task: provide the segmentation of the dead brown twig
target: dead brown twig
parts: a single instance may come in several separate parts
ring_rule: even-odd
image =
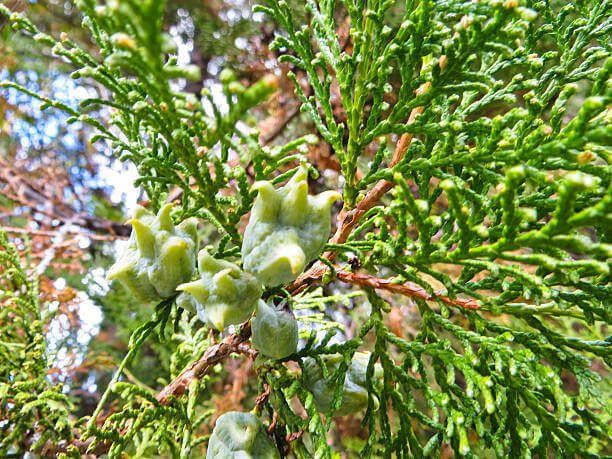
[[[31,236],[37,236],[53,238],[59,235],[59,231],[32,230],[24,228],[11,227],[5,226],[0,226],[0,230],[9,233],[18,233],[27,234]],[[67,234],[69,235],[80,236],[94,240],[113,241],[120,239],[127,239],[126,237],[122,236],[101,235],[85,233],[86,232],[76,232],[68,231]]]

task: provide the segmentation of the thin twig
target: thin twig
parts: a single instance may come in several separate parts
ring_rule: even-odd
[[[264,383],[265,388],[263,393],[259,395],[255,398],[255,403],[256,407],[260,407],[267,400],[271,393],[271,389],[269,385]]]
[[[275,127],[271,132],[265,135],[261,136],[261,140],[263,145],[267,145],[280,135],[284,131],[287,126],[300,112],[300,106],[299,104],[291,110]]]
[[[452,299],[438,292],[430,294],[424,289],[412,283],[407,283],[399,284],[393,283],[393,279],[381,279],[373,276],[355,273],[343,270],[339,265],[335,267],[338,279],[344,282],[373,288],[385,290],[411,297],[431,301],[437,299],[448,305],[457,306],[467,309],[475,310],[480,309],[481,305],[476,300],[468,298],[458,298]]]

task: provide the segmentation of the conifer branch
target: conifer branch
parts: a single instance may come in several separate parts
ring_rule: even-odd
[[[243,324],[239,332],[231,335],[220,342],[209,347],[202,357],[187,368],[183,372],[156,395],[156,399],[164,405],[168,405],[174,397],[178,397],[186,392],[192,382],[200,379],[215,365],[221,361],[231,353],[238,353],[246,355],[252,358],[257,353],[246,344],[251,335],[251,331],[250,322]]]
[[[199,380],[206,375],[208,371],[232,353],[244,354],[254,359],[256,352],[247,343],[251,335],[250,322],[245,322],[238,333],[232,334],[220,342],[209,347],[201,358],[194,362],[177,377],[160,391],[155,397],[162,405],[167,406],[174,400],[184,394],[193,382]],[[77,437],[71,442],[65,440],[55,443],[51,441],[47,441],[37,449],[35,453],[51,456],[56,456],[61,453],[66,453],[76,449],[81,454],[92,454],[97,456],[108,453],[113,443],[109,441],[100,441],[90,450],[94,438],[81,439]],[[27,436],[24,442],[28,450],[39,440],[40,436],[35,432]],[[125,432],[132,426],[130,421],[121,432]]]
[[[271,0],[256,8],[278,23],[272,48],[280,52],[304,111],[331,148],[338,176],[325,177],[329,188],[343,188],[344,206],[331,239],[326,219],[315,264],[287,287],[281,286],[303,270],[303,263],[282,281],[266,283],[262,299],[295,311],[295,331],[304,340],[293,354],[262,360],[256,375],[260,396],[244,393],[238,409],[264,416],[279,451],[288,450],[298,458],[335,456],[332,418],[350,403],[362,410],[361,457],[435,457],[450,447],[456,456],[538,457],[606,454],[611,431],[608,381],[612,340],[604,332],[610,323],[612,179],[610,168],[612,49],[609,42],[611,2],[604,0],[578,2],[498,1],[353,1],[307,0],[303,15],[285,1]],[[197,67],[180,65],[168,35],[163,33],[164,0],[101,2],[77,1],[93,50],[83,49],[62,32],[59,40],[39,30],[30,20],[0,4],[0,15],[7,18],[13,31],[23,33],[74,68],[71,77],[106,89],[76,108],[8,80],[0,86],[24,94],[98,131],[91,141],[104,140],[120,160],[134,163],[151,210],[157,211],[166,200],[181,199],[169,217],[176,224],[191,216],[199,219],[210,257],[243,264],[234,271],[248,271],[240,228],[257,199],[246,166],[252,167],[254,178],[276,186],[288,178],[287,163],[303,160],[310,134],[283,145],[267,146],[299,111],[288,112],[268,137],[235,128],[247,111],[270,96],[278,84],[269,76],[246,88],[227,70],[218,77],[223,90],[192,95],[171,81],[180,78],[200,80]],[[172,287],[150,321],[133,331],[134,322],[121,328],[133,332],[126,355],[85,426],[75,419],[73,401],[48,379],[47,346],[35,272],[0,232],[0,286],[7,289],[0,297],[0,380],[1,421],[0,454],[103,454],[115,457],[131,453],[187,457],[208,440],[199,429],[225,400],[209,393],[227,376],[232,353],[253,358],[250,321],[216,344],[199,311],[187,320]],[[135,371],[141,343],[154,333],[160,338],[149,349],[170,360],[170,383],[157,394],[146,385],[120,380],[130,360]],[[18,185],[5,191],[20,206],[47,200],[60,210],[63,203],[35,186],[16,184],[11,170],[4,180]],[[350,394],[355,351],[370,351],[360,392]],[[394,293],[393,302],[414,304],[414,327],[387,305],[384,292]],[[321,368],[324,390],[307,383],[310,362]],[[89,108],[112,107],[108,120]],[[337,279],[330,288],[306,288]],[[264,318],[258,307],[253,327]],[[77,225],[94,231],[83,218]],[[69,210],[66,220],[81,216]],[[326,365],[332,355],[339,366]]]
[[[391,181],[386,179],[381,179],[375,185],[354,208],[348,211],[343,209],[338,216],[338,228],[330,240],[329,244],[342,244],[346,242],[349,236],[365,214],[380,201],[383,196],[396,185]],[[327,271],[327,265],[317,260],[311,268],[299,276],[288,288],[289,292],[299,293],[309,284],[320,279]],[[403,133],[397,144],[389,167],[392,168],[399,163],[407,151],[413,137],[413,133]],[[413,109],[406,124],[412,124],[423,111],[424,106],[418,106]],[[430,89],[432,83],[426,82],[415,92],[416,96],[420,96]],[[329,251],[321,255],[332,263],[336,259],[337,252]],[[443,69],[446,61],[445,59],[439,59],[440,68]]]

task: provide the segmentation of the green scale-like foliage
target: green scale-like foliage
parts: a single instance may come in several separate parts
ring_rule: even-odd
[[[55,442],[72,438],[72,423],[68,417],[72,407],[68,398],[61,390],[61,386],[53,386],[47,378],[48,362],[43,325],[53,312],[43,314],[39,302],[38,277],[25,267],[31,261],[29,252],[24,253],[28,259],[22,260],[16,246],[8,241],[7,234],[0,230],[0,328],[0,411],[3,421],[0,427],[0,454],[6,458],[16,444],[25,450],[30,448],[37,450],[49,440]],[[34,429],[41,433],[34,438],[30,436],[30,441],[26,442],[27,434]]]
[[[437,308],[418,300],[422,320],[418,335],[409,341],[391,333],[384,323],[385,303],[371,290],[372,317],[360,330],[375,336],[374,360],[381,358],[386,383],[379,399],[392,410],[365,414],[371,431],[363,451],[368,454],[429,456],[448,441],[458,455],[547,456],[549,450],[560,455],[597,451],[609,436],[609,396],[593,397],[599,376],[589,369],[591,356],[612,364],[609,339],[602,338],[600,326],[611,322],[612,201],[610,147],[612,143],[610,2],[574,2],[560,9],[543,2],[405,2],[342,2],[350,17],[353,49],[343,51],[336,33],[336,1],[307,2],[312,18],[310,26],[293,23],[291,12],[282,0],[259,8],[278,20],[286,30],[272,46],[287,53],[280,59],[307,73],[315,97],[307,98],[296,84],[306,109],[340,161],[345,179],[345,204],[348,209],[381,178],[395,183],[391,200],[367,213],[340,250],[364,253],[362,266],[396,276],[397,282],[412,281],[432,293],[431,277],[444,286],[451,299],[461,294],[478,300],[480,312],[458,311],[467,317],[463,327],[449,317],[457,313],[441,302]],[[588,324],[594,338],[590,342],[562,335],[554,325],[565,317]],[[402,160],[390,168],[389,134],[415,135]],[[560,375],[565,369],[576,375],[581,389],[577,397],[563,393]],[[344,125],[335,119],[330,97],[336,83],[348,121]],[[361,180],[355,175],[365,151],[378,143],[378,150]],[[410,111],[422,106],[424,112],[407,124]],[[502,314],[514,317],[510,322],[491,319]],[[416,435],[424,430],[431,432],[428,441]],[[569,118],[570,103],[581,105]],[[392,93],[398,96],[393,103],[386,103]],[[414,96],[425,83],[431,87]]]
[[[257,8],[282,27],[272,47],[290,72],[303,108],[340,163],[345,211],[351,212],[382,179],[390,191],[355,221],[348,237],[326,247],[336,252],[345,280],[359,267],[363,296],[334,280],[342,273],[326,259],[325,293],[313,286],[292,297],[284,287],[267,288],[263,299],[287,301],[296,313],[302,340],[296,352],[279,360],[257,359],[257,378],[262,397],[254,411],[275,420],[272,433],[279,450],[289,449],[297,457],[335,457],[347,444],[331,446],[334,414],[343,413],[343,388],[356,352],[369,351],[356,376],[368,393],[360,393],[359,416],[367,434],[350,445],[364,457],[436,457],[449,446],[457,457],[590,457],[609,454],[612,419],[610,389],[595,368],[608,378],[612,359],[612,338],[604,336],[612,321],[612,150],[612,18],[612,3],[605,0],[567,2],[482,0],[478,1],[306,0],[309,23],[294,22],[294,10],[283,1],[270,0]],[[82,112],[43,98],[43,105],[63,110],[100,130],[94,141],[106,140],[120,158],[135,163],[154,211],[162,207],[172,185],[182,188],[182,207],[174,215],[175,225],[192,216],[208,221],[218,230],[219,242],[214,257],[241,262],[239,220],[251,210],[257,192],[251,189],[244,167],[252,161],[255,180],[278,185],[302,169],[286,170],[286,164],[305,157],[293,152],[314,141],[310,135],[280,147],[261,147],[256,136],[236,131],[236,122],[273,92],[276,83],[266,77],[246,90],[228,73],[221,80],[230,111],[222,115],[209,91],[201,95],[214,109],[209,118],[199,98],[170,88],[169,78],[197,78],[196,68],[178,67],[167,37],[160,33],[163,1],[114,1],[102,7],[92,0],[77,2],[101,55],[90,56],[65,37],[60,42],[38,31],[26,18],[0,7],[16,29],[25,32],[76,67],[73,77],[96,82],[106,89],[100,98],[83,101]],[[204,355],[210,343],[206,327],[182,320],[173,295],[159,304],[152,319],[134,331],[126,356],[85,427],[85,438],[94,438],[93,448],[106,439],[115,458],[123,452],[187,457],[207,440],[198,429],[213,414],[207,377],[192,383],[183,397],[162,404],[148,390],[118,380],[144,340],[157,328],[161,338],[171,319],[178,344],[171,360],[172,377]],[[418,330],[390,327],[390,307],[414,305]],[[358,309],[354,334],[324,314],[342,302]],[[94,422],[112,393],[123,397],[126,407],[99,425]],[[310,370],[326,380],[326,403],[317,403],[304,374]],[[115,109],[109,126],[85,113],[89,105],[107,105]],[[6,429],[20,433],[28,421],[12,417]],[[406,150],[392,160],[401,135],[409,140]],[[228,158],[231,150],[239,153],[242,165],[230,168]],[[405,294],[408,284],[416,296],[383,295],[383,289]],[[311,90],[306,92],[298,73],[306,76]],[[569,390],[566,378],[577,381],[577,391]],[[21,390],[12,382],[1,390]],[[27,90],[7,81],[1,85]],[[20,310],[31,306],[14,301]]]

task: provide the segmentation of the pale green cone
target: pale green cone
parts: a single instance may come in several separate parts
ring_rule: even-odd
[[[280,359],[288,356],[296,352],[298,341],[298,325],[296,320],[291,313],[286,311],[277,309],[260,299],[256,309],[256,316],[251,320],[252,334],[252,346],[267,358]]]
[[[280,459],[280,455],[273,441],[268,435],[262,422],[254,414],[238,412],[228,412],[218,418],[208,444],[206,459]]]
[[[195,252],[197,244],[196,224],[193,220],[188,220],[175,227],[170,217],[171,203],[161,208],[156,216],[147,210],[139,206],[135,209],[133,218],[127,222],[133,226],[132,233],[126,249],[120,256],[117,261],[109,270],[107,276],[108,281],[117,279],[131,292],[138,298],[144,301],[157,301],[170,296],[175,292],[177,285],[190,279],[195,269]]]
[[[188,279],[192,277],[195,266],[193,253],[189,244],[185,239],[175,236],[171,236],[165,242],[159,250],[158,263],[165,268],[151,271],[150,280],[157,286],[157,290],[165,297],[172,295],[176,291],[176,286]]]
[[[342,400],[339,408],[334,412],[334,416],[342,416],[359,412],[367,407],[368,402],[367,368],[371,353],[367,352],[356,352],[352,359],[344,380]],[[309,358],[305,360],[304,385],[313,395],[314,403],[319,411],[325,412],[329,410],[334,394],[334,386],[329,380],[324,378],[321,368],[314,359]],[[329,378],[334,375],[343,359],[341,355],[335,354],[324,358]],[[382,366],[377,363],[374,368],[373,385],[379,384],[382,378]],[[376,396],[373,396],[374,409],[378,410],[379,402]]]
[[[252,210],[250,218],[244,234],[242,250],[243,268],[254,275],[267,287],[291,282],[304,270],[305,266],[319,256],[329,237],[331,224],[331,204],[342,196],[337,192],[328,191],[315,196],[308,195],[307,168],[303,165],[285,186],[275,190],[270,182],[258,182],[252,187],[259,193]]]
[[[227,261],[216,259],[203,250],[198,253],[198,267],[200,278],[194,281],[178,285],[177,290],[182,291],[177,300],[177,305],[191,311],[195,311],[199,319],[220,331],[231,324],[238,324],[245,321],[252,315],[257,301],[261,296],[263,290],[259,281],[251,275],[243,271],[236,265]]]

